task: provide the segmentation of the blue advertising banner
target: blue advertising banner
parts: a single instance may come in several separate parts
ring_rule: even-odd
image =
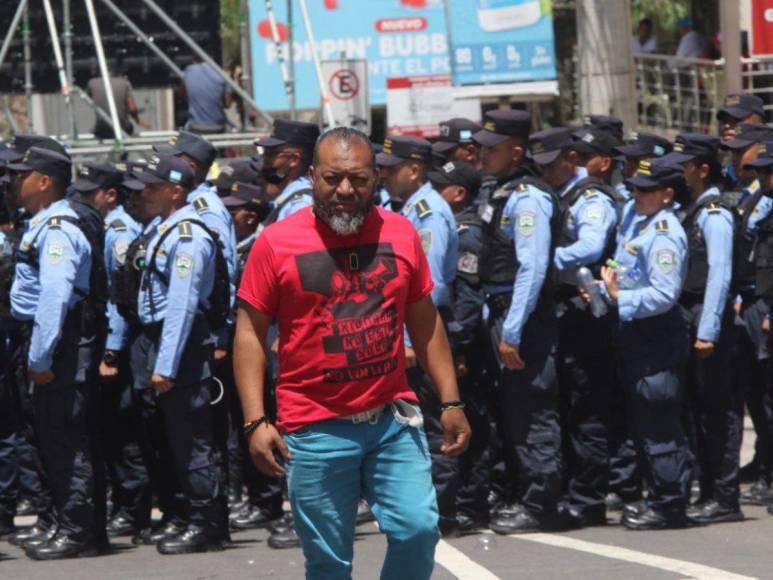
[[[307,0],[307,5],[320,60],[339,59],[367,59],[370,105],[386,104],[386,78],[443,74],[450,74],[445,14],[442,0]],[[265,0],[250,0],[250,25],[254,92],[256,101],[267,110],[288,109],[287,100],[265,7]],[[307,38],[298,2],[294,0],[293,54],[296,74],[296,99],[298,108],[315,108],[320,106],[320,95],[312,58],[311,45]],[[282,40],[287,38],[287,13],[285,0],[274,0],[273,5]]]
[[[471,84],[552,79],[556,77],[550,0],[448,0],[449,25],[446,20],[445,0],[306,0],[320,60],[342,59],[366,59],[368,63],[368,85],[371,106],[386,104],[387,79],[453,74],[453,84]],[[288,105],[264,0],[249,0],[253,83],[256,101],[266,110],[285,110]],[[294,33],[292,54],[295,64],[297,108],[316,108],[320,106],[320,95],[312,58],[311,45],[307,38],[298,1],[293,0]],[[274,0],[273,4],[283,51],[288,52],[287,0]],[[450,63],[448,42],[449,28],[453,51],[453,71]]]
[[[553,26],[550,0],[449,0],[449,14],[451,41],[453,54],[453,84],[474,84],[544,80],[556,78]]]

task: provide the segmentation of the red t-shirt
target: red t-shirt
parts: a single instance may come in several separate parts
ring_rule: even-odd
[[[403,339],[405,307],[428,296],[432,289],[431,275],[418,235],[410,222],[400,215],[374,207],[359,232],[350,236],[338,236],[307,207],[265,229],[253,245],[237,296],[265,314],[276,318],[279,330],[279,376],[277,396],[280,429],[290,432],[317,421],[355,414],[398,399],[417,400],[406,379]]]

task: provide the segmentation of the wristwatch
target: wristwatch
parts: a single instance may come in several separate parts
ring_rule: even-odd
[[[103,356],[103,361],[107,366],[114,367],[118,366],[119,358],[119,354],[117,351],[109,350],[105,350]]]

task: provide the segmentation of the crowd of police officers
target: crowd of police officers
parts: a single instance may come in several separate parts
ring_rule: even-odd
[[[509,108],[487,112],[482,126],[462,118],[443,122],[436,142],[397,135],[374,147],[382,181],[373,204],[404,215],[418,231],[434,280],[433,296],[451,340],[459,383],[473,434],[469,449],[459,458],[442,457],[441,406],[406,337],[408,380],[419,396],[431,450],[442,534],[452,536],[486,527],[503,534],[554,531],[606,524],[608,512],[622,510],[621,524],[631,530],[664,529],[742,520],[741,502],[773,505],[773,411],[768,364],[769,310],[773,295],[773,137],[760,98],[744,94],[729,96],[718,116],[719,136],[682,132],[674,141],[643,131],[625,140],[620,119],[591,115],[583,127],[534,130],[530,114]],[[0,534],[34,559],[47,560],[105,553],[110,537],[127,536],[166,555],[222,550],[237,530],[268,527],[273,549],[298,546],[292,516],[283,509],[283,483],[258,472],[248,457],[231,363],[235,294],[251,246],[264,227],[314,203],[307,172],[320,131],[315,124],[277,119],[270,136],[256,142],[260,155],[225,166],[211,179],[217,151],[205,138],[185,131],[155,150],[147,162],[82,163],[76,172],[65,147],[49,137],[19,134],[0,148],[3,200],[0,222]],[[739,467],[744,407],[749,411],[757,435],[754,461]],[[37,514],[35,526],[16,529],[14,515]],[[358,523],[373,517],[361,501]],[[163,513],[160,522],[150,519],[154,505]],[[276,356],[268,379],[277,380]],[[740,481],[753,483],[741,494]]]

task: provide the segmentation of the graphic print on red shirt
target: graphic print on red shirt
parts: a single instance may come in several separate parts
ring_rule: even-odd
[[[401,216],[374,207],[358,233],[351,236],[337,236],[327,225],[316,219],[309,207],[268,228],[258,238],[250,254],[238,296],[256,308],[277,320],[280,333],[280,375],[277,390],[280,429],[294,431],[316,421],[358,413],[400,398],[415,401],[416,397],[406,381],[403,342],[405,306],[427,297],[432,289],[431,275],[419,239],[412,225]]]

